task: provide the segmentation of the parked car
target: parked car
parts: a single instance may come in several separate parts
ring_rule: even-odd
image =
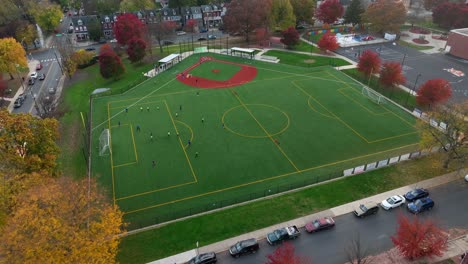
[[[366,41],[370,41],[376,39],[374,37],[370,36],[366,36],[361,39],[361,40]]]
[[[103,44],[107,43],[107,40],[104,38],[100,38],[98,42],[99,44]]]
[[[212,39],[211,40],[218,38],[214,35],[208,35],[208,39]]]
[[[38,76],[40,77],[37,79],[41,80],[44,80],[46,76],[44,73]]]
[[[238,257],[245,254],[249,254],[254,253],[259,250],[259,245],[256,239],[252,238],[252,239],[245,240],[237,242],[235,245],[231,246],[229,250],[230,254],[234,257]]]
[[[116,43],[117,41],[115,38],[111,40],[110,39],[110,43]]]
[[[427,210],[431,210],[434,206],[435,204],[433,200],[428,197],[420,199],[419,199],[414,202],[410,203],[407,205],[407,209],[411,212],[415,214],[420,213]]]
[[[216,263],[217,261],[216,254],[213,252],[208,252],[210,253],[206,253],[200,254],[193,258],[187,263],[189,264],[207,264]]]
[[[468,182],[468,174],[467,175],[466,174],[464,178],[466,182]]]
[[[335,25],[340,25],[344,24],[345,20],[342,18],[341,18],[337,20],[332,24]]]
[[[199,39],[198,37],[198,41],[203,41],[208,40],[204,37],[200,37]]]
[[[30,85],[34,85],[35,83],[35,79],[33,78],[29,78],[28,81],[29,86]]]
[[[381,202],[381,204],[380,204],[383,209],[388,210],[398,207],[405,203],[405,199],[403,196],[399,195],[395,195]]]
[[[377,213],[379,208],[377,204],[372,202],[370,202],[368,203],[359,205],[359,207],[354,210],[354,214],[359,217],[365,217]]]
[[[48,91],[50,95],[51,94],[55,94],[56,92],[56,88],[54,87],[49,87]]]
[[[175,42],[170,40],[162,40],[162,44],[165,45],[171,45],[175,44]]]
[[[38,73],[36,72],[32,72],[30,76],[30,78],[32,78],[36,79],[38,77]]]
[[[26,95],[24,94],[20,94],[16,100],[15,100],[14,104],[14,108],[18,108],[21,107],[24,102],[26,98]]]
[[[94,51],[97,49],[93,47],[89,47],[84,50],[86,51]]]
[[[408,202],[412,202],[419,199],[424,198],[429,196],[429,192],[426,189],[420,188],[416,189],[414,189],[404,195],[404,197]]]
[[[181,36],[179,35],[184,35],[187,33],[183,31],[178,31],[177,30],[176,35]]]
[[[296,239],[300,234],[300,233],[299,229],[295,226],[290,226],[275,230],[272,232],[267,234],[267,240],[270,245],[274,245],[286,240],[292,239]]]
[[[41,70],[43,66],[42,65],[41,63],[40,63],[36,65],[36,70]]]
[[[310,233],[317,232],[323,230],[329,229],[335,226],[335,221],[330,217],[324,217],[326,218],[322,218],[314,220],[311,222],[306,224],[305,227],[306,231]]]
[[[204,28],[201,28],[199,32],[201,33],[205,33],[208,32],[208,29]]]

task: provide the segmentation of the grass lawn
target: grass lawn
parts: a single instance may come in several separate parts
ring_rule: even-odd
[[[178,222],[126,237],[122,238],[118,260],[122,263],[144,263],[192,249],[197,241],[203,246],[219,241],[302,216],[310,214],[389,190],[447,173],[450,171],[442,169],[441,158],[437,156],[431,156],[381,169],[363,174],[316,186],[304,190],[265,200]]]
[[[281,64],[286,64],[295,66],[306,67],[304,68],[310,67],[314,67],[330,65],[335,66],[341,66],[350,65],[350,63],[342,59],[331,57],[319,56],[315,56],[307,54],[300,54],[286,51],[270,50],[265,53],[264,55],[277,57],[280,61]]]
[[[93,144],[92,175],[108,188],[114,200],[125,214],[125,220],[130,223],[129,230],[233,204],[339,176],[344,169],[415,150],[418,139],[414,126],[414,118],[391,104],[377,105],[361,94],[361,86],[345,75],[329,67],[303,68],[213,54],[195,54],[154,78],[148,80],[124,94],[93,99]],[[230,76],[236,76],[240,66],[255,68],[258,74],[250,83],[243,80],[229,89],[201,89],[197,86],[210,81],[231,83]],[[111,154],[99,157],[99,138],[104,128],[110,129]],[[190,67],[191,80],[201,80],[190,85],[176,79],[176,75]],[[211,56],[220,60],[198,63],[200,56]],[[387,128],[376,131],[375,126]]]
[[[414,49],[421,50],[426,50],[434,48],[433,46],[424,46],[416,44],[415,44],[401,40],[398,40],[397,43],[403,46],[406,46]]]
[[[293,47],[294,52],[295,51],[299,51],[315,53],[321,52],[320,49],[319,49],[316,47],[307,43],[307,42],[300,40],[299,44]]]

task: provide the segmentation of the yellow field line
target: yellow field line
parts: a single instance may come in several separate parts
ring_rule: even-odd
[[[126,166],[131,165],[137,163],[137,161],[133,161],[135,162],[131,162],[123,164],[113,166],[114,168]]]
[[[190,141],[193,142],[194,136],[194,134],[192,128],[187,124],[181,121],[177,120],[175,121],[178,122],[187,127],[189,130],[191,134],[191,136]],[[188,146],[188,144],[183,147],[185,148],[189,147]]]
[[[252,117],[257,123],[260,127],[270,139],[273,143],[273,144],[277,146],[277,147],[290,163],[296,170],[296,171],[300,171],[299,170],[289,157],[286,154],[280,146],[279,146],[268,132],[261,124],[256,118],[253,114],[243,102],[237,94],[234,94],[234,95],[238,100],[240,103]]]
[[[342,91],[345,90],[350,90],[354,92],[358,92],[351,88],[341,88],[337,90],[339,92],[350,100],[352,100],[352,101],[360,106],[370,113],[377,116],[382,115],[390,114],[391,112],[387,110],[386,112],[380,113],[373,113],[375,112],[369,109],[353,98]]]
[[[383,141],[387,140],[401,137],[413,134],[417,134],[419,132],[415,131],[414,132],[410,132],[394,136],[389,137],[376,140],[368,142],[370,143],[374,143]]]
[[[191,171],[194,178],[195,182],[198,182],[197,178],[191,163],[184,146],[180,137],[178,137],[178,139],[184,153],[188,163]],[[176,125],[171,113],[168,105],[166,101],[164,99],[163,101],[164,103],[168,112],[170,118],[176,131],[177,135],[179,135],[179,133]]]
[[[412,124],[403,118],[392,111],[388,109],[384,106],[381,106],[386,109],[396,116],[397,118],[401,119],[401,120],[409,125],[411,125],[409,126],[415,128],[416,125],[414,124]]]
[[[302,91],[305,94],[309,97],[307,103],[308,101],[308,104],[311,109],[319,114],[329,118],[335,118],[335,117],[328,115],[322,113],[315,109],[310,103],[310,99],[314,99],[313,97],[302,89],[302,87],[298,86],[300,85],[295,82],[298,81],[302,81],[300,80],[294,80],[296,81],[292,81],[292,84]]]
[[[110,111],[109,107],[110,105],[111,104],[107,103],[108,118],[109,136],[109,142],[110,142],[109,146],[111,163],[111,170],[112,182],[113,196],[113,200],[114,206],[116,205],[115,188],[114,169],[113,157],[112,150],[111,129],[110,120]]]
[[[192,182],[188,182],[180,184],[167,187],[153,190],[141,193],[136,194],[123,197],[118,198],[115,200],[122,200],[131,198],[136,197],[153,193],[158,192],[175,188],[190,184],[197,183],[196,181],[190,181]]]
[[[418,143],[414,143],[416,144],[411,144],[387,150],[369,154],[364,155],[348,159],[330,163],[321,165],[314,167],[298,171],[275,176],[268,178],[255,181],[234,186],[229,187],[222,189],[200,194],[171,201],[142,208],[130,211],[124,212],[124,214],[129,214],[141,211],[159,207],[171,204],[200,197],[209,195],[234,189],[267,181],[284,177],[294,174],[300,173],[316,169],[338,164],[357,159],[375,155],[408,147],[418,145]]]
[[[133,126],[130,126],[132,139],[133,143],[135,156],[136,160],[136,162],[138,162],[138,158],[136,146],[134,137]]]
[[[169,95],[180,94],[191,92],[194,92],[194,90],[185,90],[187,91],[174,92],[161,94],[157,95],[152,95],[145,98],[153,98],[165,96]],[[119,102],[124,102],[128,101],[137,100],[141,99],[141,97],[133,97],[135,98],[131,98],[125,99],[112,101],[110,102],[111,104]],[[113,109],[118,108],[116,107],[112,108],[110,109]],[[120,106],[119,108],[121,108]]]

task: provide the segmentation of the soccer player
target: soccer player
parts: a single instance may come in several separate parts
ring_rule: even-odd
[[[167,134],[169,138],[170,135],[170,131],[169,130]]]
[[[150,140],[152,143],[153,140],[153,136],[151,131],[150,133]]]
[[[176,119],[178,117],[178,113],[176,111],[175,115]]]
[[[125,112],[128,113],[128,108],[125,108]]]
[[[137,132],[141,132],[139,131],[141,130],[139,125],[137,124],[136,128]]]
[[[196,158],[200,155],[199,154],[197,151],[195,154],[195,158]]]
[[[202,117],[201,122],[204,123],[204,117]]]
[[[154,160],[152,160],[152,167],[154,168],[156,165],[156,161]]]
[[[140,107],[140,111],[142,112],[143,111],[143,107]]]
[[[182,110],[182,106],[181,104],[179,108],[180,110],[181,112]]]
[[[188,143],[188,147],[192,146],[191,145],[191,140],[189,138]]]
[[[151,111],[150,110],[149,105],[147,108],[147,112]]]

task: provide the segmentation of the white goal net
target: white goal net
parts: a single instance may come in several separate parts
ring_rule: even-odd
[[[384,96],[370,88],[365,86],[363,86],[362,90],[362,94],[366,97],[367,97],[372,101],[378,104],[381,104],[386,102],[386,98]]]
[[[99,156],[104,156],[109,154],[110,150],[110,133],[109,129],[104,129],[99,138]]]

